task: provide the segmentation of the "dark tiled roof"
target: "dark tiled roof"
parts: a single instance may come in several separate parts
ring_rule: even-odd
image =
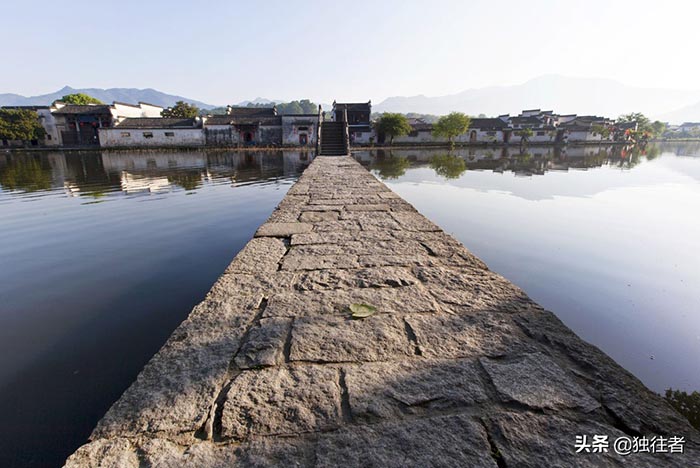
[[[193,118],[127,118],[117,125],[118,128],[138,129],[141,128],[148,129],[171,128],[196,128],[196,120]]]
[[[345,109],[349,111],[364,111],[369,112],[371,109],[371,105],[370,101],[365,103],[334,103],[333,108],[334,111],[341,111]]]
[[[542,122],[537,118],[533,116],[529,116],[531,117],[512,117],[510,120],[512,125],[541,125]]]
[[[281,125],[282,116],[273,115],[251,116],[219,115],[215,115],[206,118],[205,126],[216,125]]]
[[[423,119],[417,118],[410,118],[407,119],[410,126],[412,127],[413,131],[432,131],[433,125],[424,121]]]
[[[111,114],[109,105],[77,105],[69,104],[62,107],[51,113],[58,114]]]
[[[277,112],[276,108],[272,107],[231,107],[228,115],[234,117],[269,117],[276,116]]]
[[[472,118],[469,126],[470,128],[487,129],[501,129],[508,128],[508,123],[498,118]]]
[[[13,110],[34,110],[34,111],[42,109],[49,109],[49,106],[33,106],[29,105],[31,106],[4,106],[0,107],[0,109]]]
[[[230,125],[234,119],[234,117],[229,115],[214,115],[206,117],[205,125]]]

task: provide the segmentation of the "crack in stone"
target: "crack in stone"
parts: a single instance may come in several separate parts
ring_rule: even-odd
[[[480,422],[486,434],[490,449],[490,454],[493,459],[498,467],[499,468],[508,468],[504,458],[502,454],[498,448],[488,427],[486,423],[481,419]]]
[[[413,344],[414,348],[414,354],[418,356],[422,356],[422,351],[419,346],[417,342],[417,337],[413,329],[407,320],[406,321],[404,317],[404,322],[406,334],[409,342]]]
[[[349,392],[346,381],[346,372],[342,367],[339,371],[339,386],[341,390],[341,410],[342,418],[345,423],[352,423],[353,421],[351,408],[349,396]]]
[[[295,318],[293,317],[290,321],[288,331],[283,349],[283,358],[286,363],[291,362],[291,353],[292,337],[293,329]]]

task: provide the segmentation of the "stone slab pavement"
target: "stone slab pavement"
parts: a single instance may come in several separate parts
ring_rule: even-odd
[[[662,399],[597,348],[585,342],[510,282],[490,269],[463,246],[385,186],[350,157],[317,157],[217,282],[94,429],[89,441],[68,459],[65,467],[220,467],[227,466],[462,467],[700,467],[700,435]],[[617,454],[612,443],[619,438],[684,438],[683,452]],[[374,315],[353,321],[349,305],[366,304],[376,308]],[[576,436],[607,436],[608,444],[580,445],[576,454]]]

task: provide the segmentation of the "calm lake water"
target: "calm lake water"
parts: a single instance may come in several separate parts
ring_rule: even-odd
[[[661,144],[648,147],[645,151],[608,147],[530,148],[521,154],[519,150],[483,149],[447,151],[434,150],[357,152],[356,157],[401,196],[459,240],[497,272],[519,285],[536,301],[552,311],[581,337],[598,346],[652,389],[661,393],[670,386],[688,391],[700,389],[700,144]]]
[[[313,157],[300,152],[194,152],[107,152],[0,154],[0,462],[0,466],[58,466],[87,438],[93,427],[197,302],[201,300],[225,267],[264,221]]]
[[[85,440],[96,423],[207,290],[284,195],[313,156],[296,152],[155,152],[0,154],[0,466],[57,466]],[[515,282],[587,340],[597,345],[657,392],[669,387],[700,390],[700,146],[696,145],[652,146],[645,153],[608,148],[529,148],[526,152],[493,150],[357,152],[356,157],[397,192],[464,243],[495,270]]]

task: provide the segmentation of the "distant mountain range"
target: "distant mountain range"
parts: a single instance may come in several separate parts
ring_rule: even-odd
[[[631,87],[613,80],[589,78],[573,78],[556,75],[545,75],[515,86],[497,86],[473,89],[450,95],[430,97],[422,95],[407,97],[390,97],[372,107],[375,112],[414,112],[428,114],[445,114],[456,110],[472,115],[484,114],[491,116],[509,113],[513,116],[522,110],[536,108],[554,111],[561,114],[589,114],[616,117],[623,113],[641,112],[648,116],[676,123],[688,120],[700,120],[700,91]]]
[[[685,121],[700,121],[700,90],[684,90],[631,87],[613,80],[590,78],[574,78],[555,75],[545,75],[518,85],[508,86],[499,86],[471,89],[455,94],[429,97],[424,95],[391,97],[373,105],[374,112],[410,112],[440,115],[456,110],[472,115],[484,114],[494,116],[507,113],[514,115],[525,109],[539,108],[545,110],[552,110],[560,114],[591,114],[612,117],[631,112],[641,112],[652,118],[673,123],[681,123]],[[190,103],[207,110],[226,105],[214,105],[180,96],[167,94],[154,89],[119,88],[101,89],[97,88],[77,89],[66,86],[56,92],[39,96],[26,97],[16,94],[0,94],[0,105],[47,105],[66,94],[81,92],[97,98],[106,103],[117,101],[129,103],[146,102],[167,107],[180,100]],[[244,106],[250,103],[261,104],[274,104],[286,101],[259,97],[235,104]],[[323,104],[324,110],[330,110],[330,104]]]
[[[101,89],[99,88],[73,88],[66,85],[64,88],[52,93],[36,96],[27,97],[16,94],[0,94],[0,106],[15,106],[48,105],[65,95],[76,93],[84,93],[96,98],[105,103],[110,104],[115,101],[135,104],[139,102],[143,102],[165,107],[173,106],[177,101],[183,101],[193,104],[202,109],[210,109],[216,106],[180,96],[164,93],[154,89],[118,88]]]

